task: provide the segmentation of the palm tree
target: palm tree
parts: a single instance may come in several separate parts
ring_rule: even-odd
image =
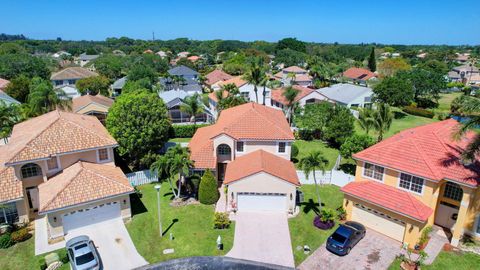
[[[290,126],[292,123],[292,117],[296,103],[296,99],[299,93],[299,90],[296,89],[291,86],[289,86],[284,90],[282,94],[285,98],[287,101],[287,115],[289,122]]]
[[[359,115],[357,120],[360,126],[365,132],[368,136],[370,130],[374,127],[373,110],[369,108],[358,108],[359,111]]]
[[[376,130],[378,134],[378,139],[376,140],[380,141],[383,139],[383,135],[389,130],[393,120],[393,114],[391,111],[390,106],[384,103],[379,103],[377,104],[377,108],[373,113],[373,126],[375,130]]]
[[[180,107],[180,111],[187,114],[191,115],[191,120],[195,126],[196,124],[196,115],[200,114],[204,112],[204,107],[202,102],[201,102],[199,94],[198,95],[197,93],[192,96],[185,98],[183,102]]]
[[[262,84],[262,82],[264,75],[260,62],[259,58],[257,58],[257,59],[253,61],[246,73],[245,73],[243,77],[248,83],[253,84],[256,98],[256,102],[259,103],[258,98],[258,90],[257,86]]]
[[[34,78],[32,81],[30,94],[28,96],[28,101],[31,111],[32,115],[38,115],[54,110],[58,108],[64,110],[71,110],[71,101],[62,90],[54,90],[50,82],[39,78]]]
[[[269,82],[269,75],[268,77],[265,71],[264,71],[260,85],[263,86],[263,92],[262,97],[263,95],[263,100],[262,104],[265,105],[266,105],[266,89],[267,85]]]
[[[291,72],[287,74],[286,78],[289,79],[290,79],[290,85],[294,85],[296,82],[295,83],[296,75],[296,74],[292,72]]]
[[[461,100],[458,111],[466,119],[455,133],[454,136],[457,139],[461,139],[469,130],[476,129],[480,126],[480,99],[471,96],[467,96]],[[480,133],[477,131],[474,136],[465,149],[462,154],[462,158],[466,161],[470,162],[474,160],[479,153],[480,155]]]
[[[316,176],[316,171],[319,170],[324,174],[327,166],[328,166],[329,162],[323,155],[322,151],[313,151],[299,161],[299,165],[300,169],[304,172],[306,178],[308,179],[311,172],[313,172],[313,177],[316,189],[317,197],[319,205],[319,213],[321,210],[322,204],[317,181]]]
[[[238,87],[234,84],[226,84],[228,85],[223,85],[221,89],[215,92],[215,93],[217,100],[217,110],[219,114],[223,110],[243,104],[247,102],[244,97],[241,96]]]

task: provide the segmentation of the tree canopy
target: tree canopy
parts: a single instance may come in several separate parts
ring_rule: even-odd
[[[385,78],[373,88],[374,95],[373,97],[375,101],[379,102],[386,103],[392,106],[404,106],[409,105],[413,102],[414,98],[414,94],[412,84],[409,80],[404,80],[397,76]]]
[[[109,79],[103,76],[92,76],[94,77],[89,77],[81,79],[76,82],[76,86],[82,95],[89,93],[89,94],[94,95],[100,94],[104,96],[109,96],[109,89],[110,83]]]

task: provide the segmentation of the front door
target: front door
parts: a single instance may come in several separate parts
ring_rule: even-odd
[[[219,186],[223,183],[225,175],[226,165],[228,164],[224,163],[218,163],[217,168],[218,173],[217,178],[218,176],[217,180],[219,184]]]
[[[38,187],[31,187],[26,189],[27,193],[27,196],[30,209],[35,210],[33,211],[38,211],[39,203]]]
[[[440,202],[440,203],[436,212],[435,219],[435,224],[436,224],[442,227],[447,228],[451,230],[455,224],[457,219],[459,209],[458,206],[453,205],[445,202]]]

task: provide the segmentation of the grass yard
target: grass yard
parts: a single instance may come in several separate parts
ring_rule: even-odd
[[[157,196],[154,187],[154,183],[137,187],[142,193],[141,203],[136,200],[132,199],[132,210],[134,215],[131,222],[127,223],[127,229],[138,251],[147,261],[151,263],[183,257],[198,256],[206,256],[223,255],[231,249],[233,243],[234,231],[234,223],[229,229],[223,230],[213,230],[214,212],[214,205],[192,205],[180,207],[173,207],[169,205],[172,194],[168,183],[163,183],[161,191],[161,212],[164,237],[160,239],[159,235],[157,211]],[[224,250],[219,252],[216,248],[216,240],[219,235],[223,238]],[[173,254],[163,255],[163,249],[172,248],[176,251]],[[173,234],[174,240],[169,239],[170,232]]]
[[[431,265],[425,265],[421,266],[422,270],[440,270],[449,269],[462,270],[479,269],[480,261],[480,255],[472,253],[464,253],[450,252],[442,251]],[[400,270],[400,260],[397,259],[390,265],[389,270]]]
[[[180,143],[190,142],[191,138],[173,138],[169,140],[169,142]]]
[[[438,112],[445,113],[449,113],[450,111],[450,106],[452,101],[457,97],[462,95],[464,93],[458,92],[453,92],[455,93],[450,93],[446,94],[444,93],[440,94],[440,99],[438,100],[439,106],[434,111],[438,113]]]
[[[327,145],[328,144],[319,140],[306,141],[304,140],[297,140],[293,143],[298,147],[299,151],[297,158],[299,160],[304,157],[308,155],[308,153],[320,150],[329,161],[329,166],[328,164],[327,171],[332,169],[339,154],[338,150]],[[298,162],[294,165],[298,166]]]
[[[294,253],[295,265],[299,265],[303,261],[311,254],[304,254],[303,250],[298,251],[296,247],[307,245],[311,248],[311,252],[315,251],[320,246],[324,243],[330,234],[335,230],[337,226],[327,231],[321,230],[313,226],[313,220],[315,216],[315,211],[318,211],[318,204],[314,185],[303,185],[299,188],[304,194],[304,199],[305,203],[301,206],[300,212],[297,217],[289,219],[289,224],[290,232],[292,243],[292,248]],[[329,208],[334,209],[342,205],[343,195],[340,191],[339,187],[332,185],[319,186],[322,205]]]

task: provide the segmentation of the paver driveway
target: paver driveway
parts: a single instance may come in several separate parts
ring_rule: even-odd
[[[366,269],[370,270],[380,270],[387,269],[394,259],[401,251],[401,243],[374,231],[367,229],[366,235],[351,251],[348,255],[342,257],[331,253],[326,249],[324,244],[320,247],[299,266],[298,269],[303,270],[325,269],[346,270],[362,270]]]
[[[238,212],[236,215],[235,233],[234,244],[230,252],[225,256],[236,258],[256,261],[290,267],[294,267],[294,261],[289,230],[287,217],[286,213],[266,212]]]

